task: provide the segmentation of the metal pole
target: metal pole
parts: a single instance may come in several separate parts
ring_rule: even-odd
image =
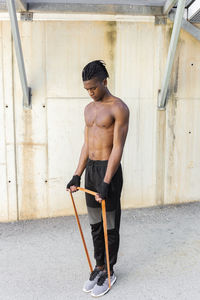
[[[170,78],[173,64],[177,45],[181,26],[185,5],[186,0],[179,0],[178,3],[175,19],[171,38],[169,47],[167,60],[165,72],[163,81],[161,91],[158,96],[158,109],[162,110],[165,109],[167,92]]]
[[[28,87],[25,69],[23,56],[19,31],[17,19],[15,4],[14,0],[5,0],[7,1],[7,5],[10,17],[12,33],[15,46],[16,57],[17,59],[19,71],[23,93],[23,103],[24,107],[29,108],[31,108],[31,89]]]

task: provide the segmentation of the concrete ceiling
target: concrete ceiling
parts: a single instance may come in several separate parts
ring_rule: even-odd
[[[167,0],[15,0],[16,6],[18,12],[23,11],[42,13],[50,12],[57,13],[91,13],[114,14],[142,15],[151,15],[158,16],[163,14],[163,7]],[[200,0],[186,0],[186,8],[185,19],[187,15],[188,21],[198,23],[200,23]],[[8,10],[7,9],[6,0],[0,0],[0,11],[4,12]],[[176,6],[173,7],[176,9]]]
[[[119,14],[150,15],[162,15],[162,11],[165,0],[56,0],[15,0],[17,9],[17,11],[23,11],[27,10],[31,12],[40,12],[79,13],[77,12],[84,13],[84,12],[91,13]],[[6,0],[0,0],[0,11],[4,11],[7,9],[6,4]]]

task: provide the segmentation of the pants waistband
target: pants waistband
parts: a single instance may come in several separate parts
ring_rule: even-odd
[[[107,166],[108,162],[108,160],[94,160],[88,159],[87,164],[87,166]]]

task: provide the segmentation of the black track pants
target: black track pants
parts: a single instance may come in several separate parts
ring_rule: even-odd
[[[117,260],[117,256],[119,247],[119,234],[121,211],[120,199],[123,182],[121,164],[113,177],[109,187],[108,198],[106,201],[107,229],[108,229],[108,241],[110,264],[111,272],[113,267]],[[94,257],[95,257],[97,266],[107,265],[106,264],[105,246],[103,226],[101,205],[95,200],[94,196],[86,193],[86,200],[88,212],[89,222],[90,222],[94,248]],[[98,187],[103,180],[106,172],[108,161],[96,161],[88,160],[86,168],[85,177],[85,188],[96,192]]]

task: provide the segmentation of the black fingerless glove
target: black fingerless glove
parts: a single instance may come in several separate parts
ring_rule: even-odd
[[[107,183],[103,181],[100,185],[98,189],[98,192],[102,200],[106,200],[108,197],[108,193],[110,184]]]
[[[74,175],[70,182],[67,184],[67,189],[71,189],[69,188],[74,185],[74,186],[79,187],[80,186],[80,182],[81,178],[79,175]]]

